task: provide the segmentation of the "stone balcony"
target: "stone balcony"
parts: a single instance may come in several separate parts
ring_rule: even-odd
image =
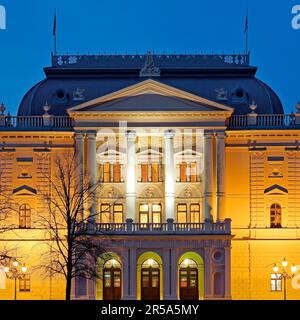
[[[145,224],[141,223],[134,223],[131,219],[127,219],[125,223],[96,223],[95,227],[96,229],[96,234],[103,235],[116,235],[114,236],[123,235],[231,235],[231,219],[227,219],[223,222],[219,222],[213,223],[209,221],[202,223],[175,223],[171,218],[165,223],[149,223]],[[86,228],[85,233],[90,233],[95,234],[95,228]]]

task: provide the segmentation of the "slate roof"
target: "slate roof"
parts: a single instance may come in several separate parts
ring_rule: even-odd
[[[159,70],[159,76],[155,76],[154,80],[205,98],[235,108],[234,114],[246,114],[250,112],[249,104],[254,100],[258,106],[256,112],[260,114],[284,114],[283,108],[278,95],[266,84],[255,77],[257,68],[250,65],[249,55],[151,55],[155,68]],[[43,107],[46,102],[51,105],[50,113],[56,115],[66,115],[66,109],[146,80],[139,75],[149,55],[86,55],[82,56],[74,55],[52,56],[52,66],[44,69],[46,78],[29,90],[25,95],[20,105],[18,116],[39,115],[44,114]]]

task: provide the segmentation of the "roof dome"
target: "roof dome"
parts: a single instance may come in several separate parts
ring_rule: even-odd
[[[283,114],[284,110],[280,100],[274,91],[267,85],[255,77],[257,68],[249,66],[249,55],[152,55],[150,60],[148,55],[128,55],[122,56],[118,55],[102,56],[53,56],[52,67],[45,68],[46,79],[38,83],[26,93],[19,107],[18,116],[44,115],[43,105],[47,102],[51,107],[50,114],[59,115],[65,115],[68,108],[72,107],[146,80],[141,70],[146,71],[146,76],[173,87],[234,108],[234,114],[241,115],[250,113],[249,105],[254,101],[258,106],[256,113],[261,114]],[[151,70],[156,70],[152,75]],[[147,65],[149,59],[151,64]]]

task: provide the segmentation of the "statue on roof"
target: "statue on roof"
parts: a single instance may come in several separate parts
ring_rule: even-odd
[[[155,66],[152,53],[148,51],[145,64],[140,73],[140,77],[159,77],[160,75],[160,70],[159,68]]]

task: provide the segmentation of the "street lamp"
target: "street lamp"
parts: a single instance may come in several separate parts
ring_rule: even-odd
[[[290,275],[286,269],[288,265],[288,263],[285,258],[284,258],[282,262],[281,261],[282,268],[282,272],[281,272],[279,277],[277,279],[278,271],[279,273],[279,268],[276,263],[275,265],[274,263],[273,270],[276,275],[276,279],[281,280],[283,280],[284,287],[283,285],[284,293],[284,300],[287,300],[287,291],[286,284],[287,280],[291,280],[295,275],[297,272],[297,267],[293,264],[291,267],[291,274]]]
[[[23,279],[28,270],[28,268],[24,265],[20,266],[19,262],[15,260],[15,261],[12,262],[12,266],[6,266],[4,269],[5,272],[8,279],[14,280],[14,300],[17,300],[17,280]]]

